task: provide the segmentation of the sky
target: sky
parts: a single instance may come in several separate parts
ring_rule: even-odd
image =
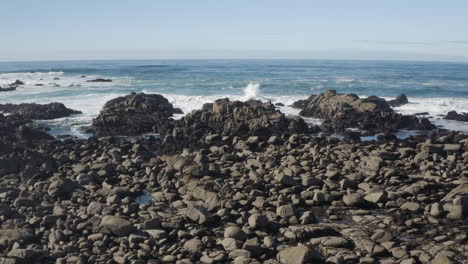
[[[0,4],[0,61],[82,60],[99,59],[336,59],[393,60],[468,61],[468,0],[463,0],[368,0],[234,0],[230,1],[210,0],[133,0],[82,0],[78,1],[50,0],[2,0]]]

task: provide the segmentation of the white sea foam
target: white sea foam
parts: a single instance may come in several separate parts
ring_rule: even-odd
[[[93,118],[97,116],[105,103],[109,100],[129,93],[138,81],[130,77],[114,77],[90,75],[83,78],[79,75],[68,75],[61,72],[36,72],[32,73],[25,72],[21,73],[8,73],[0,74],[0,87],[18,80],[24,81],[25,85],[21,86],[14,92],[0,92],[0,103],[38,103],[43,104],[53,102],[60,102],[73,109],[80,110],[84,114],[48,121],[39,121],[53,128],[52,134],[69,134],[81,137],[87,136],[79,132],[79,128],[90,124]],[[251,99],[257,99],[265,102],[269,101],[273,103],[284,103],[278,108],[285,114],[297,115],[300,110],[289,106],[297,100],[307,98],[310,94],[290,94],[286,91],[281,94],[270,94],[261,90],[261,83],[250,83],[244,87],[235,87],[227,85],[225,91],[230,94],[221,93],[214,95],[184,95],[166,90],[142,90],[146,93],[159,93],[166,97],[172,104],[182,109],[185,114],[197,109],[201,109],[204,103],[212,103],[217,99],[226,97],[230,99],[243,101]],[[444,120],[439,116],[453,110],[460,112],[468,112],[468,98],[419,98],[409,97],[409,104],[394,109],[403,114],[412,114],[426,112],[431,116],[430,120],[436,124],[448,129],[468,131],[468,123]],[[106,83],[95,83],[86,81],[97,78],[111,78],[114,82]],[[316,124],[320,120],[307,118],[306,122]],[[353,79],[343,77],[340,81],[347,82],[356,81]],[[43,84],[37,87],[36,84]],[[183,117],[179,115],[175,118]]]
[[[260,93],[260,84],[258,83],[249,83],[244,89],[244,98],[242,99],[247,100],[254,99],[258,97]]]

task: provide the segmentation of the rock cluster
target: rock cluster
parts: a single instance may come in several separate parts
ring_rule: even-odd
[[[302,118],[295,116],[287,116],[282,113],[271,103],[263,103],[257,100],[250,100],[245,102],[235,101],[231,101],[227,98],[217,100],[213,103],[205,104],[201,110],[195,110],[182,118],[173,122],[165,128],[161,129],[161,134],[166,137],[166,141],[170,142],[179,141],[183,141],[191,143],[196,143],[204,140],[208,135],[207,141],[220,141],[223,137],[236,136],[243,138],[250,136],[257,136],[267,138],[273,135],[280,135],[283,133],[307,133],[309,130],[307,125]]]
[[[25,140],[53,140],[54,138],[41,129],[34,126],[30,120],[22,118],[21,116],[13,115],[6,116],[0,113],[0,144],[4,144],[9,145],[13,143]]]
[[[83,112],[67,108],[64,104],[55,102],[54,103],[44,104],[29,103],[15,104],[0,104],[0,112],[8,113],[13,114],[19,115],[27,119],[32,119],[47,120],[60,118],[69,116],[75,114],[81,114]]]
[[[17,89],[19,85],[24,85],[23,81],[17,80],[13,83],[9,84],[5,87],[0,87],[0,92],[4,92],[13,91]]]
[[[468,202],[468,134],[458,133],[435,134],[385,142],[375,141],[352,143],[324,138],[312,138],[306,135],[285,133],[269,137],[259,134],[243,138],[232,135],[216,142],[210,134],[203,140],[207,143],[203,148],[187,149],[174,154],[158,153],[161,141],[147,140],[114,142],[108,139],[69,140],[14,146],[0,154],[0,164],[12,159],[23,162],[22,169],[0,171],[0,260],[4,263],[279,263],[460,263],[467,259],[465,224]],[[151,195],[148,203],[137,203],[142,194]],[[223,102],[219,107],[232,107],[231,103]]]
[[[394,112],[389,104],[384,99],[374,96],[362,99],[353,94],[338,94],[333,89],[313,97],[308,101],[306,106],[299,114],[303,116],[324,119],[323,125],[320,129],[327,132],[342,132],[349,128],[356,128],[367,131],[372,134],[383,132],[388,133],[396,132],[401,129],[414,130],[431,130],[437,128],[427,119],[409,115],[402,115]],[[391,101],[393,105],[402,104],[406,96],[401,96],[394,101]]]
[[[156,132],[161,124],[166,123],[173,114],[182,113],[180,109],[175,108],[167,99],[160,95],[156,94],[132,93],[130,95],[116,98],[107,102],[99,115],[93,121],[91,128],[92,132],[98,137],[120,135],[137,135],[145,133]]]
[[[458,113],[455,111],[449,111],[445,117],[443,117],[444,119],[457,121],[468,122],[468,113]]]

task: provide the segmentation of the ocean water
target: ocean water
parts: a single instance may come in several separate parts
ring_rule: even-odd
[[[449,111],[468,112],[468,63],[390,61],[291,60],[125,60],[123,61],[73,61],[51,62],[0,62],[0,86],[11,83],[18,79],[26,83],[15,91],[0,93],[0,103],[14,103],[33,102],[38,103],[61,102],[70,108],[82,111],[84,114],[50,121],[37,121],[50,126],[53,134],[69,134],[81,137],[89,136],[79,133],[79,127],[90,124],[93,117],[97,115],[105,102],[113,98],[134,92],[157,93],[164,95],[177,107],[187,113],[219,98],[228,97],[234,100],[258,99],[286,104],[279,109],[288,114],[297,114],[299,110],[288,107],[292,102],[329,89],[334,89],[341,93],[352,93],[362,96],[376,95],[390,99],[404,92],[408,96],[410,104],[395,109],[404,114],[428,112],[432,122],[447,129],[468,131],[468,123],[443,120],[439,117]],[[108,78],[114,80],[109,83],[95,83],[86,81],[97,78]],[[320,122],[308,118],[307,122]]]

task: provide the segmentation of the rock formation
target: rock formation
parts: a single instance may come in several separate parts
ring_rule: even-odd
[[[119,135],[137,135],[145,133],[156,132],[161,124],[167,122],[169,117],[177,113],[182,113],[180,109],[175,108],[167,99],[160,95],[156,94],[132,93],[130,95],[113,99],[107,102],[104,106],[100,114],[93,120],[91,128],[92,131],[97,137]]]
[[[19,115],[27,119],[32,119],[47,120],[65,117],[75,114],[82,114],[82,112],[67,108],[64,104],[55,102],[54,103],[44,104],[29,103],[15,104],[0,104],[0,112],[8,113],[13,114]]]

